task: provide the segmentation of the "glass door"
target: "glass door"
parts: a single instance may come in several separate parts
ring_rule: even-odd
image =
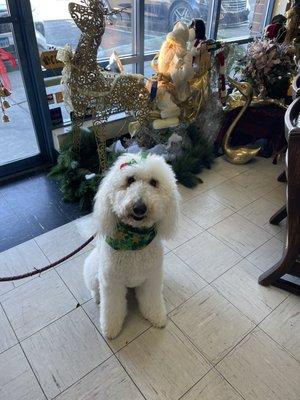
[[[48,123],[46,96],[39,65],[39,51],[46,50],[47,46],[43,33],[43,21],[34,20],[28,0],[0,0],[0,90],[2,95],[1,100],[0,119],[0,177],[17,172],[36,165],[49,162],[51,158],[51,132]],[[41,40],[36,41],[35,36]]]

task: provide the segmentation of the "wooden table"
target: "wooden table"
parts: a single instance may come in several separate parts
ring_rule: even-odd
[[[287,274],[294,276],[300,277],[300,185],[300,96],[288,107],[285,116],[286,137],[288,144],[288,149],[286,159],[287,193],[286,209],[287,217],[287,232],[286,243],[281,260],[259,277],[259,283],[264,286],[273,285],[290,291],[296,294],[300,295],[300,285],[290,282],[282,277]],[[271,218],[276,222],[276,218],[282,218],[283,208]]]

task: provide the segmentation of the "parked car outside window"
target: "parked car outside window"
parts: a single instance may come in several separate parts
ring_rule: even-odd
[[[8,23],[0,24],[0,47],[10,52],[15,55],[16,49],[14,43],[12,28],[12,24]],[[43,21],[39,19],[37,11],[33,8],[33,17],[38,48],[40,52],[47,50],[47,45],[45,35],[45,30]],[[0,0],[0,18],[9,16],[9,14],[5,0]]]
[[[171,30],[174,24],[179,20],[188,23],[195,18],[200,18],[207,22],[207,18],[209,10],[209,0],[145,0],[145,18],[153,22],[161,25],[161,31]],[[247,0],[222,0],[219,25],[223,27],[230,27],[248,23],[248,17],[250,10],[250,8]],[[131,14],[131,2],[124,0],[105,0],[106,3],[109,8],[120,8],[127,7],[127,12]]]

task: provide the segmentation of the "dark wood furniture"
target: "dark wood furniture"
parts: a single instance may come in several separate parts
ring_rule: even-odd
[[[300,285],[283,278],[285,274],[300,277],[300,183],[300,96],[291,104],[286,112],[285,117],[286,137],[288,144],[288,150],[286,158],[287,194],[287,202],[285,206],[271,218],[277,224],[287,213],[287,230],[286,245],[281,260],[259,277],[259,283],[265,286],[272,285],[286,289],[296,294],[300,295]]]

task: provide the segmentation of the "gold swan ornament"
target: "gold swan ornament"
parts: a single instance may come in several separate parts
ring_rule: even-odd
[[[226,158],[230,163],[235,164],[245,164],[257,156],[261,148],[260,146],[253,147],[237,146],[231,146],[230,143],[235,128],[242,117],[246,110],[250,105],[252,101],[253,97],[253,88],[249,83],[245,82],[238,82],[228,76],[229,83],[240,92],[244,100],[244,104],[240,111],[236,117],[227,130],[223,140],[223,151]]]

